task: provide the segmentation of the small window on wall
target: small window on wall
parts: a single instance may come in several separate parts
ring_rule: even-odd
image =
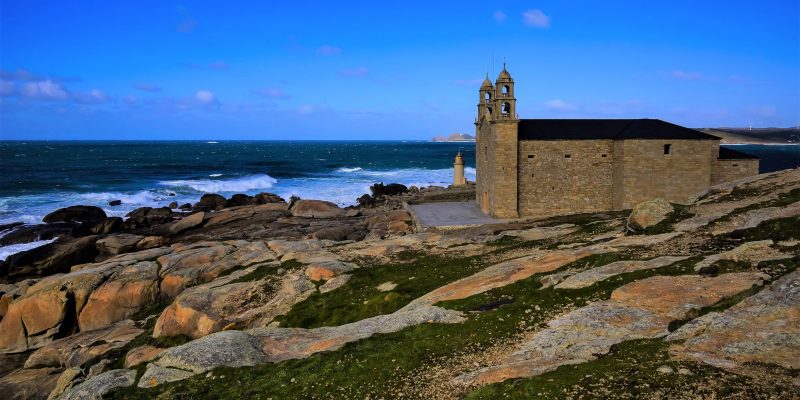
[[[737,167],[739,165],[737,164],[732,164],[733,167]]]
[[[563,156],[567,159],[570,159],[571,158],[571,154],[565,154],[565,156]]]
[[[671,144],[665,144],[663,149],[664,155],[668,155],[671,154]]]
[[[535,158],[534,157],[534,155],[530,155],[530,154],[526,157],[529,159]]]
[[[601,157],[606,158],[607,156],[607,154],[602,154]]]

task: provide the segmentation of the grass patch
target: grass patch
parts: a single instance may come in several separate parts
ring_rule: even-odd
[[[304,265],[295,259],[290,260],[281,262],[280,265],[272,264],[267,264],[259,266],[255,270],[232,281],[229,283],[236,283],[256,281],[277,275],[278,269],[289,270],[302,267]]]
[[[283,316],[277,318],[281,326],[310,328],[324,326],[336,326],[374,316],[393,312],[401,308],[412,300],[448,283],[472,274],[486,267],[487,263],[480,257],[457,258],[425,255],[413,260],[397,264],[392,263],[375,266],[367,266],[354,271],[352,278],[342,287],[324,294],[316,293],[304,301],[294,306],[290,312]],[[379,292],[376,287],[385,282],[394,282],[398,286],[388,292]]]
[[[758,209],[774,207],[784,207],[796,202],[800,201],[800,188],[796,188],[786,193],[780,193],[777,198],[758,203],[753,204],[744,207],[736,208],[726,215],[714,221],[715,224],[731,220],[734,216]]]
[[[790,385],[740,376],[724,370],[702,364],[672,360],[668,353],[669,344],[660,339],[647,339],[624,342],[613,346],[609,354],[587,363],[560,367],[556,370],[536,377],[512,380],[482,387],[468,394],[466,399],[544,399],[663,398],[751,398],[757,399],[774,398],[791,398],[797,390]],[[670,366],[675,372],[666,375],[657,371],[660,366]],[[688,368],[692,375],[677,374],[679,368]]]
[[[489,246],[507,246],[516,244],[521,241],[518,237],[514,236],[507,235],[503,235],[496,239],[484,243]]]
[[[747,229],[733,231],[724,236],[727,238],[750,241],[765,240],[770,239],[774,241],[783,241],[793,239],[800,239],[800,217],[796,216],[765,221],[755,227]]]

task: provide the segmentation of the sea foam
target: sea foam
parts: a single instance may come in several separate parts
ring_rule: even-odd
[[[273,187],[278,181],[267,174],[220,180],[211,180],[207,179],[189,180],[176,180],[160,181],[159,185],[171,188],[176,190],[189,189],[205,193],[244,192],[259,189],[267,189]]]

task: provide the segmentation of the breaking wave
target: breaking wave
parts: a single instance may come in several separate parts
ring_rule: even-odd
[[[243,192],[259,189],[267,189],[273,187],[277,182],[277,180],[266,174],[223,180],[211,180],[207,179],[191,180],[170,180],[157,182],[157,184],[177,190],[181,190],[190,189],[199,192],[210,193]]]

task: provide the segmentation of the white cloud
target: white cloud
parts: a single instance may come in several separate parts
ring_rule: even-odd
[[[255,93],[261,96],[272,99],[288,99],[291,97],[280,88],[267,88],[260,90],[256,91]]]
[[[358,67],[356,68],[344,69],[340,71],[340,75],[347,77],[361,77],[365,76],[369,74],[369,70],[365,67]]]
[[[53,82],[49,80],[44,81],[30,82],[23,85],[21,92],[21,96],[33,99],[52,100],[60,101],[68,99],[69,95],[62,85]]]
[[[215,96],[211,91],[205,90],[200,90],[196,92],[195,98],[198,102],[205,105],[212,104],[216,104],[217,100]]]
[[[672,70],[669,74],[672,78],[682,80],[696,80],[701,78],[702,74],[695,72],[690,72],[679,70]]]
[[[16,89],[14,82],[4,80],[0,80],[0,96],[9,96],[13,95]]]
[[[76,102],[86,104],[99,104],[107,102],[109,100],[105,93],[97,89],[94,89],[86,93],[78,93],[72,96]]]
[[[333,56],[341,54],[342,50],[341,48],[329,45],[323,45],[318,49],[318,53],[325,56]]]
[[[500,24],[504,23],[507,17],[507,15],[502,11],[499,10],[494,12],[493,17],[496,22]]]
[[[552,100],[548,100],[543,103],[545,107],[549,110],[563,112],[569,112],[576,111],[578,107],[573,104],[560,99],[554,99]]]
[[[550,17],[544,14],[541,10],[537,9],[532,9],[522,12],[523,19],[523,23],[528,26],[532,27],[541,28],[550,28]]]

